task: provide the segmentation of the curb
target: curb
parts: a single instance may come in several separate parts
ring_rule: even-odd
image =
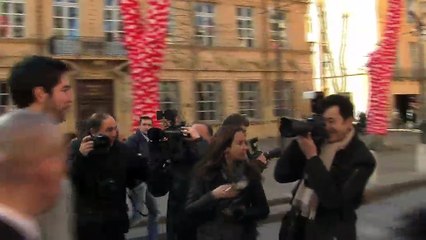
[[[364,200],[362,204],[364,205],[373,203],[393,196],[399,194],[422,187],[426,186],[426,176],[423,176],[418,178],[403,182],[391,184],[384,186],[376,186],[366,190],[364,194]]]
[[[361,205],[368,205],[393,196],[409,191],[422,187],[426,186],[426,176],[420,178],[403,182],[388,185],[384,186],[378,186],[372,187],[366,190],[364,194],[364,199]],[[282,217],[283,217],[284,213],[273,213],[268,216],[268,218],[260,222],[260,224],[265,224],[277,222],[281,221]],[[284,199],[273,199],[267,203],[273,203],[284,202],[284,204],[288,204],[291,199],[287,198]],[[272,205],[269,206],[275,206],[280,204]]]
[[[404,129],[394,128],[390,128],[392,129],[387,129],[388,132],[402,132],[417,133],[419,134],[423,132],[422,131],[418,129]]]
[[[384,186],[375,186],[367,189],[364,194],[364,199],[362,205],[370,204],[393,196],[399,194],[425,186],[426,186],[426,176],[417,179],[411,180],[404,182],[396,183]],[[279,212],[270,214],[267,219],[259,222],[259,224],[266,224],[280,221],[283,216],[285,212]],[[291,197],[286,197],[282,198],[271,199],[267,201],[269,205],[271,207],[282,205],[289,204],[291,200]],[[134,226],[131,228],[142,227],[146,227],[148,221],[144,220],[139,224]],[[158,224],[166,224],[166,217],[164,216],[158,219]]]

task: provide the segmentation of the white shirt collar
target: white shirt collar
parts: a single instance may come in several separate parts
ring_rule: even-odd
[[[32,218],[24,215],[13,209],[5,205],[1,204],[0,205],[0,219],[6,223],[8,224],[19,232],[24,235],[25,239],[33,240],[40,239],[40,230],[38,225],[35,219]]]
[[[146,134],[142,132],[141,131],[142,136],[146,139],[147,142],[149,142],[149,138],[148,138],[147,134]]]

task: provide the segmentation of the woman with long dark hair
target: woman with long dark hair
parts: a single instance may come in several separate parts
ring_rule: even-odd
[[[200,240],[247,240],[256,239],[257,235],[257,221],[266,218],[269,213],[269,208],[265,194],[261,182],[261,175],[257,168],[249,163],[247,153],[248,148],[244,131],[238,127],[227,126],[220,128],[213,138],[206,156],[199,166],[197,166],[188,195],[188,199],[186,208],[187,214],[199,223],[197,231],[197,239]]]

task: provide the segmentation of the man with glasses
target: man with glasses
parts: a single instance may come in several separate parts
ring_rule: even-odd
[[[144,209],[144,205],[146,205],[148,212],[148,240],[154,240],[158,239],[158,225],[157,221],[158,211],[156,200],[148,190],[146,183],[143,182],[130,191],[130,197],[132,202],[133,208],[133,212],[131,215],[130,225],[133,226],[138,224],[142,220],[143,216]],[[148,116],[142,116],[140,119],[140,123],[139,128],[133,135],[129,137],[126,143],[132,150],[136,152],[143,157],[149,159],[149,139],[147,135],[148,130],[152,128],[153,123],[152,119]]]

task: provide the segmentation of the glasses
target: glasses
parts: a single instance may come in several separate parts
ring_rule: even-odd
[[[145,123],[141,125],[145,126],[152,126],[152,124],[148,124]]]

